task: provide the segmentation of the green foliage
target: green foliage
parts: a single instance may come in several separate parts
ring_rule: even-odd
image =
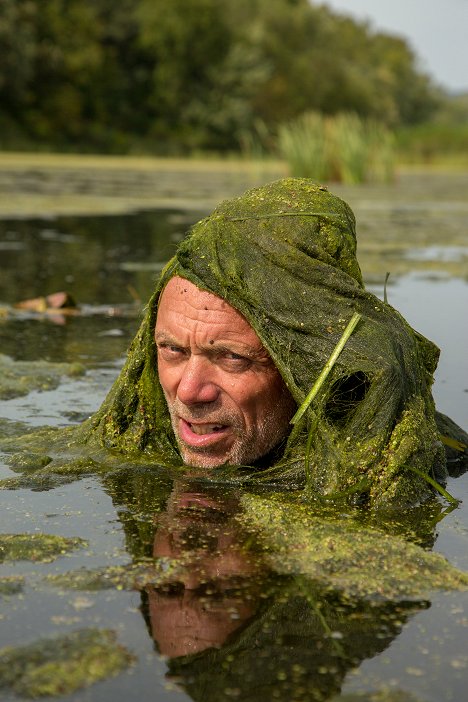
[[[449,161],[453,163],[468,164],[468,120],[464,123],[442,121],[430,122],[423,124],[400,128],[397,132],[397,146],[403,158],[408,161],[428,164],[436,162]]]
[[[158,153],[182,153],[196,149],[232,150],[248,143],[259,122],[271,129],[306,112],[316,111],[326,114],[351,112],[392,125],[419,123],[433,112],[440,98],[428,78],[417,70],[415,56],[403,39],[371,32],[369,26],[335,14],[323,6],[303,0],[125,0],[117,3],[99,0],[0,0],[0,123],[3,147],[26,145],[44,148],[129,152],[143,149]]]
[[[318,113],[305,113],[296,119],[279,127],[278,134],[278,147],[280,155],[288,162],[291,175],[312,178],[318,181],[334,180],[352,184],[369,181],[388,182],[393,178],[394,159],[393,154],[393,135],[383,124],[371,119],[363,119],[352,113],[345,113],[326,118]]]

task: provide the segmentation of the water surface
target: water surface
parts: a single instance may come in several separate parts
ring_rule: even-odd
[[[467,633],[468,594],[439,592],[420,598],[390,601],[351,599],[296,574],[273,573],[263,550],[241,520],[243,494],[231,488],[174,481],[153,468],[116,470],[100,477],[90,474],[52,486],[29,485],[1,491],[0,533],[44,533],[85,539],[87,544],[49,562],[4,561],[1,575],[22,578],[19,590],[1,597],[0,646],[25,646],[45,637],[63,636],[80,629],[111,629],[134,660],[128,670],[65,697],[71,700],[122,700],[132,698],[167,700],[370,700],[379,691],[384,699],[435,701],[464,699],[468,674]],[[195,217],[188,211],[167,210],[120,216],[0,221],[0,320],[1,352],[18,361],[80,361],[87,371],[83,377],[63,379],[56,389],[0,400],[0,417],[7,419],[1,431],[13,432],[18,421],[29,428],[45,425],[68,427],[92,413],[99,405],[123,363],[125,351],[138,326],[142,301],[147,300],[156,276]],[[353,190],[345,195],[363,219],[362,264],[372,290],[382,298],[385,271],[392,271],[387,290],[389,302],[402,312],[414,327],[440,345],[442,352],[433,392],[439,409],[467,428],[468,424],[467,310],[468,306],[466,216],[455,187],[436,207],[420,183],[414,183],[406,201],[399,190],[397,207],[391,190]],[[424,533],[425,543],[461,569],[468,570],[468,476],[449,480],[448,489],[464,502]],[[108,572],[109,585],[47,579],[71,572],[85,574],[143,562],[156,556],[162,569],[156,581],[113,581]],[[15,301],[65,289],[78,301],[80,313],[72,316],[13,311]],[[6,460],[0,460],[0,478],[18,477]],[[164,572],[165,559],[183,564],[174,572]],[[18,699],[11,688],[0,689],[0,699]],[[420,237],[426,216],[428,239]]]

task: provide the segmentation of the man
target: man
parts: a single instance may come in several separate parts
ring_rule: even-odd
[[[307,179],[285,179],[248,191],[242,196],[222,203],[209,217],[196,224],[163,271],[124,368],[101,408],[87,426],[87,438],[135,459],[175,465],[188,464],[183,471],[207,471],[212,479],[228,475],[230,479],[277,483],[293,488],[306,484],[310,494],[321,496],[352,494],[374,506],[412,503],[426,497],[431,489],[423,476],[429,472],[445,477],[445,454],[435,422],[435,409],[430,390],[439,350],[416,332],[388,305],[365,290],[356,256],[355,221],[352,211],[342,200]],[[317,379],[355,311],[361,319],[309,409],[293,427],[289,420]]]

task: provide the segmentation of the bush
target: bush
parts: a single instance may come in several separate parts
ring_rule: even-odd
[[[402,160],[427,164],[449,160],[455,160],[464,163],[468,163],[468,126],[466,122],[461,124],[438,122],[432,122],[398,130],[397,135],[397,147]]]

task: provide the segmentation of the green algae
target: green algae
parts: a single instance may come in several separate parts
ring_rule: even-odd
[[[18,561],[23,560],[48,563],[61,556],[65,555],[75,549],[83,547],[87,545],[86,541],[78,537],[68,538],[46,534],[36,533],[34,534],[0,534],[0,561]]]
[[[0,579],[0,597],[8,596],[22,593],[24,582],[24,578],[17,576],[2,576]]]
[[[46,582],[54,586],[69,590],[85,590],[90,592],[104,590],[141,590],[148,586],[156,587],[172,581],[183,571],[184,564],[182,559],[158,558],[157,560],[130,564],[122,566],[111,566],[94,570],[83,568],[65,573],[47,576]]]
[[[44,391],[55,389],[60,383],[63,376],[76,377],[84,375],[85,369],[81,363],[60,363],[44,361],[15,361],[4,354],[0,354],[0,400],[6,400],[25,395],[34,390]]]
[[[323,514],[311,512],[309,508],[271,495],[268,499],[245,494],[241,500],[245,513],[238,518],[249,528],[263,551],[266,562],[276,573],[284,575],[301,575],[349,598],[392,600],[421,598],[436,590],[468,590],[468,574],[453,567],[440,555],[428,552],[419,546],[379,530],[359,526],[348,518],[324,518]]]
[[[17,453],[6,457],[5,461],[10,468],[12,470],[16,472],[33,471],[37,470],[46,466],[52,461],[51,457],[40,453],[26,452]]]
[[[330,702],[420,702],[420,698],[411,693],[399,689],[393,690],[388,689],[369,692],[365,692],[344,694],[331,698]]]
[[[0,650],[0,687],[10,688],[17,694],[30,699],[49,696],[59,696],[73,693],[94,683],[117,675],[129,667],[135,659],[122,645],[118,644],[115,632],[110,630],[84,629],[51,639],[41,639],[30,645],[16,648],[8,647]]]
[[[31,426],[24,422],[19,421],[15,421],[5,418],[0,418],[0,441],[17,436],[24,435],[35,430],[30,427]]]
[[[0,439],[0,451],[3,451],[3,461],[15,472],[21,474],[17,477],[4,478],[0,480],[0,490],[13,490],[24,488],[39,490],[48,490],[77,480],[86,476],[99,474],[115,469],[116,463],[111,454],[97,455],[94,459],[78,439],[81,427],[69,427],[61,429],[46,427],[26,434],[10,436]],[[122,463],[119,456],[118,465]],[[105,457],[106,463],[100,459]]]

